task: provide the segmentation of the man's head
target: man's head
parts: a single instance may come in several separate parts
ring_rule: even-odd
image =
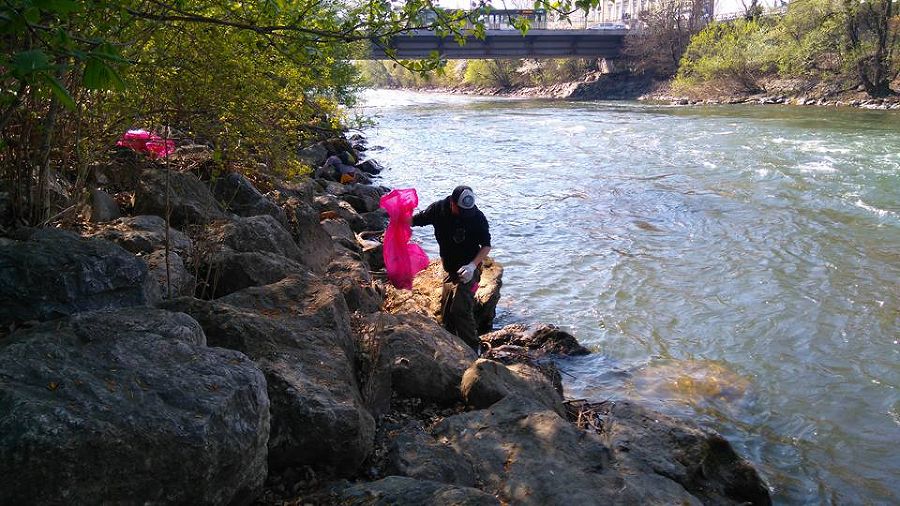
[[[475,207],[475,195],[472,189],[467,186],[462,185],[456,187],[451,194],[451,207],[454,213],[465,216],[474,213]]]

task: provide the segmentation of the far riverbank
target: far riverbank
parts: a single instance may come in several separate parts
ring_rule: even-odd
[[[747,104],[834,107],[851,107],[875,110],[900,110],[900,96],[874,99],[859,89],[841,89],[833,85],[784,79],[771,80],[767,83],[766,92],[756,93],[741,92],[725,87],[720,89],[710,88],[683,90],[674,86],[672,79],[661,79],[624,73],[605,73],[593,72],[585,75],[583,79],[540,86],[524,86],[494,87],[463,84],[452,86],[441,86],[387,87],[391,89],[463,95],[558,99],[584,101],[597,100],[631,100],[666,103],[679,106],[696,105]]]

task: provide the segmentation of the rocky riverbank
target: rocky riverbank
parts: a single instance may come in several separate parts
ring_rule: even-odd
[[[741,104],[837,107],[851,107],[876,110],[900,110],[900,96],[874,99],[869,97],[860,89],[847,89],[825,83],[799,82],[795,80],[771,80],[765,84],[766,92],[747,92],[727,87],[719,88],[677,89],[670,80],[622,73],[608,74],[594,72],[586,75],[582,80],[545,86],[501,88],[462,85],[451,87],[422,88],[422,91],[455,94],[576,100],[632,100],[664,103],[677,106]]]
[[[718,434],[625,401],[594,403],[564,398],[556,361],[589,352],[571,335],[548,324],[514,325],[495,331],[493,321],[502,284],[503,266],[489,259],[477,293],[477,319],[482,333],[480,355],[436,322],[441,275],[437,261],[416,278],[413,292],[396,290],[385,282],[380,240],[387,222],[378,200],[388,189],[376,184],[381,167],[371,159],[357,164],[364,182],[344,185],[324,161],[331,155],[365,156],[364,138],[330,138],[302,150],[316,176],[292,181],[235,172],[219,175],[204,150],[183,146],[168,166],[123,150],[97,169],[97,182],[80,220],[59,228],[12,230],[0,239],[0,467],[0,504],[180,503],[199,504],[770,504],[769,492],[756,471]]]

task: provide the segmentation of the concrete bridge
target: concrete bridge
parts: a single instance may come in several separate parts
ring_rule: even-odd
[[[432,52],[437,51],[444,59],[509,59],[532,58],[599,58],[614,59],[619,56],[627,29],[604,29],[602,30],[529,30],[525,36],[515,30],[487,30],[485,39],[478,39],[471,35],[466,38],[466,43],[461,46],[451,37],[439,38],[431,31],[419,30],[396,36],[391,39],[390,47],[396,51],[394,57],[398,59],[421,59],[429,57]],[[384,49],[373,42],[371,52],[368,59],[388,59]]]

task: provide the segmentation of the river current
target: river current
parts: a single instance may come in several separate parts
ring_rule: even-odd
[[[900,504],[900,112],[760,106],[671,107],[630,102],[575,102],[454,96],[376,90],[367,92],[359,111],[377,122],[365,130],[373,156],[387,167],[381,182],[390,187],[416,187],[422,208],[464,183],[472,186],[491,225],[494,257],[506,267],[497,325],[515,322],[553,322],[572,333],[595,354],[561,362],[567,397],[596,400],[635,398],[665,412],[688,417],[723,434],[764,476],[779,504]],[[438,253],[430,229],[414,229],[414,237],[434,259]]]

